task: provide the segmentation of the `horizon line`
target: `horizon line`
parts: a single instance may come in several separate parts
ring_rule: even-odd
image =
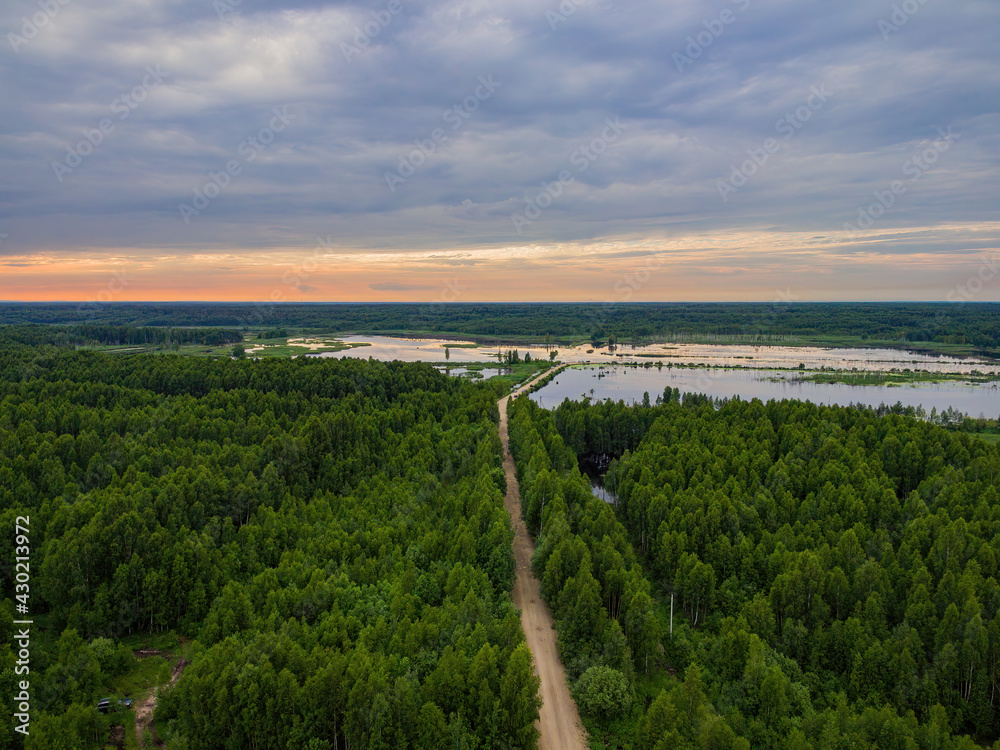
[[[102,301],[54,300],[0,300],[0,305],[74,305],[91,308],[98,306],[109,307],[129,305],[161,305],[194,304],[291,306],[302,305],[378,305],[441,306],[483,305],[493,306],[526,304],[531,305],[596,305],[621,306],[652,305],[767,304],[789,306],[809,304],[921,304],[968,305],[1000,305],[1000,300],[942,300],[938,299],[872,300],[684,300],[607,301],[587,300],[565,301],[545,300],[479,301],[475,300],[457,301],[398,301],[376,300],[332,301],[287,301],[237,300],[177,300]]]

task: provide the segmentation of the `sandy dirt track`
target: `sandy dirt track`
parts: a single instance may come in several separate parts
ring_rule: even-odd
[[[519,492],[513,460],[509,452],[506,407],[509,398],[517,396],[527,385],[499,401],[500,419],[499,431],[504,453],[504,468],[507,484],[505,506],[510,515],[515,533],[514,546],[516,577],[512,593],[513,604],[521,610],[521,622],[540,680],[541,710],[537,726],[540,732],[539,749],[544,750],[585,750],[588,746],[586,735],[577,707],[570,694],[566,674],[558,654],[552,616],[540,593],[539,583],[532,573],[531,560],[534,546],[522,518]],[[544,372],[536,380],[549,374]]]
[[[154,688],[148,695],[134,703],[136,737],[140,747],[144,747],[143,736],[146,730],[150,732],[155,747],[165,747],[164,743],[157,737],[153,723],[153,714],[157,701],[159,686]],[[189,663],[186,659],[181,659],[172,667],[169,685],[174,685],[180,677],[183,670]],[[168,659],[172,658],[171,654],[156,650],[145,650],[134,652],[138,658],[154,655],[161,656]]]

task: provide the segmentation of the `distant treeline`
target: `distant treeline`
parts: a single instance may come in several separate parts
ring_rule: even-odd
[[[127,325],[93,324],[62,326],[24,325],[5,326],[0,329],[0,341],[31,346],[49,345],[58,346],[81,346],[97,344],[110,345],[162,345],[171,343],[186,344],[221,345],[243,341],[243,335],[240,331],[215,328],[185,328],[135,327]]]
[[[1000,303],[777,303],[713,303],[361,304],[145,303],[112,303],[99,305],[0,303],[0,324],[76,324],[84,322],[117,325],[168,327],[187,326],[302,328],[332,331],[414,331],[490,337],[583,337],[605,342],[613,334],[621,345],[659,337],[776,343],[799,337],[833,336],[918,345],[922,343],[955,344],[984,348],[1000,347]]]

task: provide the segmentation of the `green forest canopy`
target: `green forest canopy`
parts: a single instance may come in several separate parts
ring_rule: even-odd
[[[552,413],[522,397],[510,409],[528,527],[540,532],[536,568],[559,621],[559,640],[579,696],[591,687],[581,679],[593,667],[617,669],[650,703],[617,703],[617,723],[591,723],[612,746],[647,748],[727,747],[836,748],[976,748],[963,734],[989,744],[1000,736],[997,687],[1000,680],[1000,497],[1000,457],[996,448],[923,422],[864,409],[816,406],[799,402],[731,401],[718,407],[703,397],[678,398],[672,391],[658,407],[566,401]],[[594,496],[577,468],[578,457],[619,451],[605,482],[617,496],[616,513]],[[663,607],[673,591],[678,608],[673,639],[666,636]],[[673,666],[684,679],[655,691],[655,672]],[[623,641],[631,661],[595,645]],[[659,625],[649,620],[649,592],[661,603]],[[603,689],[592,722],[608,704],[612,690]]]
[[[114,718],[96,714],[92,706],[135,661],[120,641],[133,633],[174,631],[193,639],[191,664],[175,688],[162,692],[156,727],[181,747],[325,749],[333,747],[533,747],[538,684],[508,592],[514,578],[495,403],[505,385],[448,378],[427,365],[353,360],[205,360],[168,355],[119,357],[55,347],[15,332],[0,349],[0,514],[9,529],[18,514],[32,516],[32,611],[46,627],[32,666],[36,713],[27,747],[100,747]],[[522,398],[511,404],[510,435],[529,529],[539,536],[534,568],[557,621],[559,645],[578,702],[601,741],[618,747],[961,748],[1000,737],[996,690],[1000,675],[1000,470],[997,448],[904,416],[789,401],[718,403],[670,390],[655,407],[567,401],[551,413]],[[619,500],[616,509],[593,497],[578,461],[596,455],[617,457],[605,479]],[[10,647],[0,653],[0,690],[14,692]],[[11,623],[12,570],[5,568],[2,622]],[[664,615],[671,591],[678,606],[673,638]],[[16,747],[20,738],[2,726],[0,747]],[[11,560],[13,539],[5,534],[0,551]]]
[[[509,593],[513,578],[512,530],[506,513],[495,402],[504,386],[446,377],[427,365],[352,360],[203,360],[169,355],[120,358],[93,352],[0,350],[0,474],[2,527],[12,531],[16,516],[31,516],[31,612],[47,635],[32,644],[33,717],[26,748],[101,748],[115,719],[98,714],[93,706],[135,659],[115,644],[131,633],[173,630],[194,638],[192,662],[175,688],[161,692],[156,729],[181,748],[324,750],[344,748],[534,747],[538,682]],[[0,654],[0,693],[13,696],[13,654],[8,637]],[[3,567],[3,628],[12,622],[13,571]],[[6,721],[0,727],[0,747],[19,747],[20,738]],[[0,547],[5,560],[13,559],[13,534],[4,533]]]

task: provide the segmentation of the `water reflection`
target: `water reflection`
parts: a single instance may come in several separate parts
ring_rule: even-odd
[[[983,415],[994,419],[1000,412],[1000,390],[996,383],[978,384],[956,381],[899,385],[856,385],[801,382],[799,373],[775,370],[734,370],[691,368],[638,368],[619,366],[590,366],[565,369],[551,382],[530,396],[542,407],[553,408],[565,399],[622,400],[629,403],[642,403],[644,391],[653,403],[666,387],[678,388],[683,392],[705,393],[715,398],[730,398],[737,395],[746,400],[795,399],[830,405],[863,404],[873,406],[900,402],[905,406],[922,406],[928,412],[935,408],[940,412],[950,407],[973,416]]]
[[[892,349],[839,349],[808,347],[690,344],[651,344],[639,347],[620,347],[614,351],[585,345],[570,347],[556,346],[558,361],[576,363],[605,361],[609,364],[622,362],[674,364],[682,363],[726,366],[795,368],[800,364],[811,370],[824,368],[881,371],[909,368],[940,372],[970,373],[975,370],[996,371],[998,365],[974,358],[937,357]],[[447,361],[460,363],[496,361],[497,352],[516,347],[522,358],[526,352],[534,359],[548,360],[551,350],[539,345],[513,347],[489,345],[476,346],[472,342],[455,340],[360,335],[340,337],[346,343],[367,343],[371,345],[337,352],[326,352],[308,356],[373,358],[383,360],[443,362]],[[449,359],[444,358],[447,346]]]
[[[494,367],[486,367],[479,369],[471,369],[467,367],[446,365],[446,366],[435,365],[436,369],[446,374],[453,376],[462,376],[474,379],[486,379],[503,374],[508,370]]]
[[[613,494],[608,491],[602,486],[596,482],[591,484],[591,491],[594,496],[609,504],[614,505],[616,504],[616,500]]]

